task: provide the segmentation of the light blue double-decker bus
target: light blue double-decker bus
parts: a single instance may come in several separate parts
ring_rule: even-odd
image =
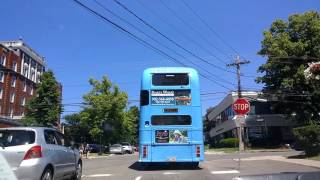
[[[195,168],[204,158],[203,131],[203,124],[201,116],[199,77],[197,71],[191,68],[179,67],[159,67],[155,68],[148,68],[143,72],[140,96],[140,111],[139,134],[139,161],[144,165],[153,162],[186,162],[191,163]]]

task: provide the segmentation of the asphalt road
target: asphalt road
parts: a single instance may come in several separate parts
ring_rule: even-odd
[[[205,161],[200,164],[199,168],[193,169],[190,167],[178,164],[179,165],[156,165],[145,169],[141,167],[137,161],[138,157],[136,153],[132,155],[115,155],[103,158],[89,159],[84,159],[83,174],[83,179],[86,180],[92,179],[129,180],[163,180],[168,179],[173,180],[177,179],[190,180],[208,180],[215,179],[219,180],[230,179],[234,177],[249,175],[254,175],[269,174],[291,172],[307,172],[320,171],[320,169],[289,163],[277,161],[269,160],[240,161],[240,169],[237,159],[239,156],[238,154],[216,155],[212,154],[206,155]],[[292,153],[282,153],[271,152],[267,153],[245,153],[241,155],[241,158],[276,155],[292,155]]]

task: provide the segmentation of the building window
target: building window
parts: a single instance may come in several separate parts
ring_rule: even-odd
[[[3,71],[0,71],[0,82],[2,82],[3,84],[4,80],[4,76],[5,76]]]
[[[17,72],[17,63],[18,62],[14,61],[13,60],[12,69]]]
[[[26,77],[28,77],[28,64],[26,63],[24,63],[23,70],[23,75]]]
[[[12,117],[13,117],[13,107],[11,105],[9,108],[9,116]]]
[[[20,104],[23,106],[25,106],[26,100],[26,99],[27,98],[23,97],[22,96]]]
[[[34,90],[32,85],[30,88],[30,95],[33,95],[34,91],[33,93]]]
[[[4,54],[0,56],[0,64],[3,66],[7,65],[6,64],[6,54],[5,56]]]
[[[10,95],[10,102],[13,103],[14,103],[15,95],[15,93],[11,92]]]
[[[11,80],[11,87],[15,87],[16,85],[16,77],[14,75]]]
[[[23,92],[26,92],[27,88],[27,84],[25,80],[23,83]]]
[[[35,81],[35,71],[32,67],[31,72],[31,80],[34,81]]]
[[[0,99],[2,99],[3,95],[3,89],[4,88],[0,87]]]

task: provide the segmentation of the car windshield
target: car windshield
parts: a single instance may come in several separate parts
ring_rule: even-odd
[[[0,8],[0,153],[6,159],[17,179],[74,179],[78,180],[105,179],[163,180],[170,179],[261,179],[250,176],[276,174],[282,177],[270,177],[270,179],[303,179],[303,173],[320,171],[320,0],[1,0]],[[313,176],[312,172],[309,179],[320,179],[320,174]],[[7,179],[2,177],[0,161],[0,180]]]
[[[33,144],[35,141],[35,133],[34,131],[20,130],[0,130],[0,145],[4,147],[15,146]]]

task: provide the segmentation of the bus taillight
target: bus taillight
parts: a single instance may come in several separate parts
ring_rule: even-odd
[[[147,147],[145,146],[143,146],[143,158],[146,158],[147,156]]]
[[[200,157],[200,146],[197,146],[196,149],[196,157]]]

